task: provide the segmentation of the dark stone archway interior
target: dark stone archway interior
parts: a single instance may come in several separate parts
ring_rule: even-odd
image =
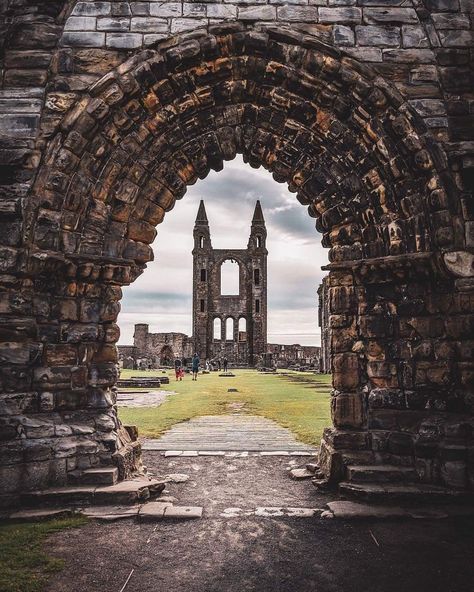
[[[117,318],[122,286],[132,283],[153,257],[150,246],[165,215],[192,184],[240,153],[251,167],[265,166],[278,182],[284,182],[315,219],[330,257],[329,296],[334,394],[332,401],[333,427],[326,430],[321,450],[322,469],[329,482],[344,479],[347,465],[386,463],[415,466],[420,481],[467,489],[474,479],[472,455],[472,360],[473,308],[471,292],[472,256],[465,248],[463,213],[445,156],[403,97],[374,71],[314,37],[282,27],[259,29],[230,23],[173,38],[135,55],[92,85],[69,111],[46,146],[34,185],[26,201],[23,249],[14,264],[22,270],[20,279],[11,280],[6,299],[14,313],[3,349],[5,404],[2,481],[6,493],[66,483],[70,472],[101,464],[117,464],[124,478],[140,466],[139,446],[119,422],[115,405]]]

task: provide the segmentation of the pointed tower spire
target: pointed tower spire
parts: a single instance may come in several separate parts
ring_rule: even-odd
[[[261,205],[260,200],[257,200],[251,225],[251,232],[248,244],[248,248],[265,249],[265,243],[267,234],[265,222]]]
[[[260,200],[257,200],[256,204],[252,221],[252,225],[257,224],[265,224],[265,222],[261,205]]]
[[[208,220],[206,211],[204,203],[204,200],[200,200],[200,204],[198,210],[195,222],[197,224],[208,224]]]
[[[200,202],[195,222],[193,234],[194,236],[194,249],[201,249],[212,248],[211,241],[209,224],[205,207],[203,199]]]

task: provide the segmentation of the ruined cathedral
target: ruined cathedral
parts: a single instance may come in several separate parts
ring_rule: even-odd
[[[218,360],[226,357],[231,364],[242,366],[254,366],[262,361],[267,349],[267,271],[266,226],[260,202],[256,202],[247,249],[216,249],[212,247],[211,233],[204,203],[201,199],[194,227],[193,270],[193,336],[172,332],[150,334],[148,324],[135,324],[134,346],[119,346],[119,354],[124,367],[147,367],[171,365],[176,357],[189,360],[196,351],[202,360]],[[221,267],[229,260],[238,266],[238,286],[233,294],[223,294]]]

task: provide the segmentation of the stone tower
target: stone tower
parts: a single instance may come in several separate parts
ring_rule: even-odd
[[[217,359],[226,356],[231,363],[254,366],[266,351],[267,331],[267,269],[266,228],[260,201],[256,202],[247,249],[214,249],[212,245],[208,220],[203,200],[199,206],[194,228],[193,271],[193,333],[195,349],[202,359]],[[228,260],[235,262],[238,266],[238,294],[222,294],[221,267]]]

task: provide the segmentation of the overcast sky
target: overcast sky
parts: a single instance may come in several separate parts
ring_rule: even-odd
[[[256,200],[260,198],[267,226],[268,272],[268,343],[319,345],[320,339],[317,317],[317,288],[324,274],[320,267],[327,264],[327,250],[322,247],[320,237],[314,227],[314,220],[308,216],[307,211],[287,189],[286,185],[275,182],[269,173],[262,168],[257,170],[251,168],[239,157],[227,163],[220,173],[211,172],[205,180],[196,183],[166,216],[162,224],[158,226],[158,234],[153,246],[155,257],[143,274],[129,287],[125,288],[119,320],[121,331],[120,344],[133,344],[133,327],[135,323],[148,323],[152,332],[176,331],[192,335],[192,266],[193,228],[200,199],[204,199],[210,226],[213,248],[246,248]]]

